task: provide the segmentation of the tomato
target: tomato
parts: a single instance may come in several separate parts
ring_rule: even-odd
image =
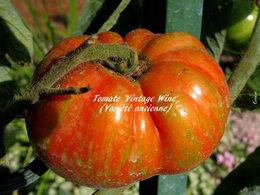
[[[227,32],[226,37],[226,41],[225,48],[231,51],[236,52],[240,52],[244,50],[247,46],[249,40],[253,32],[257,18],[258,18],[259,9],[257,5],[251,0],[235,0],[230,14],[229,17]]]
[[[163,34],[156,34],[144,29],[138,29],[129,33],[124,39],[119,35],[113,32],[105,32],[97,35],[98,39],[93,45],[112,43],[127,45],[137,52],[141,61],[136,69],[140,69],[141,64],[150,66],[137,77],[129,79],[129,75],[120,74],[108,68],[98,61],[87,61],[79,64],[52,86],[58,88],[91,86],[92,90],[86,93],[78,95],[66,95],[47,97],[40,100],[26,112],[26,121],[28,133],[34,151],[47,166],[59,175],[75,183],[97,188],[110,188],[119,187],[160,174],[176,174],[188,171],[196,167],[209,157],[218,144],[225,129],[230,107],[228,87],[223,73],[220,67],[208,53],[200,41],[190,34],[182,32],[174,32]],[[37,68],[34,78],[34,82],[40,81],[41,77],[65,55],[86,40],[90,36],[79,36],[66,39],[54,46]]]

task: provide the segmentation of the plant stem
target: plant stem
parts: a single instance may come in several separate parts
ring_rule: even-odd
[[[40,92],[40,97],[52,96],[57,95],[65,95],[80,94],[85,93],[91,90],[92,89],[90,85],[89,85],[86,87],[79,88],[73,87],[60,89],[54,88],[48,88],[40,91],[39,94]]]
[[[228,82],[230,95],[230,99],[231,105],[238,96],[248,80],[254,71],[260,61],[260,16],[258,16],[258,19],[255,28],[255,30],[251,38],[248,49],[233,72]]]
[[[127,7],[131,0],[122,0],[119,5],[116,9],[108,19],[102,26],[99,30],[98,33],[105,32],[103,31],[108,31],[116,24],[121,13],[122,12],[123,12],[126,7]]]
[[[54,66],[39,80],[33,84],[29,92],[20,97],[16,100],[4,110],[0,112],[0,127],[5,128],[3,127],[10,122],[18,115],[27,109],[31,105],[38,101],[41,96],[56,95],[63,95],[84,93],[90,90],[90,87],[77,89],[78,88],[60,89],[55,89],[51,88],[56,82],[71,70],[78,65],[84,62],[97,60],[106,61],[113,57],[120,59],[118,63],[112,61],[114,70],[124,74],[132,73],[138,65],[138,56],[136,52],[128,46],[116,44],[102,44],[94,45],[97,38],[97,36],[93,35],[83,43],[79,47],[74,50],[70,52],[65,56]]]
[[[32,105],[40,99],[40,98],[48,96],[63,95],[68,95],[79,94],[88,92],[91,88],[90,86],[86,86],[88,87],[78,88],[72,87],[64,89],[49,88],[39,89],[35,88],[35,90],[32,90],[17,99],[12,103],[4,110],[0,112],[1,120],[0,127],[4,128],[8,123],[12,121],[15,117],[25,111],[28,107]]]
[[[104,61],[109,60],[110,57],[117,57],[121,59],[120,64],[114,70],[123,74],[132,73],[138,65],[138,56],[134,50],[129,47],[123,45],[115,44],[99,44],[94,46],[90,46],[88,42],[92,42],[92,39],[90,38],[82,44],[76,49],[70,52],[59,61],[56,65],[51,68],[49,72],[46,73],[36,85],[33,85],[31,90],[41,89],[50,87],[72,69],[78,65],[84,62],[96,60],[102,60]],[[121,64],[126,64],[123,68]]]

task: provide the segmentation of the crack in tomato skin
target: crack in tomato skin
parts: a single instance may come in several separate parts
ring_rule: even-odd
[[[101,35],[97,35],[97,42],[105,44],[106,42],[120,44],[125,43],[146,59],[142,63],[150,63],[149,67],[141,71],[140,75],[136,76],[136,80],[129,80],[125,74],[116,74],[104,66],[105,63],[99,60],[84,62],[78,65],[57,82],[53,87],[66,88],[73,86],[78,87],[91,85],[92,90],[87,93],[78,95],[48,97],[32,106],[27,113],[27,126],[31,141],[33,145],[40,145],[46,149],[34,147],[40,158],[55,172],[65,178],[79,184],[99,188],[108,188],[121,187],[150,177],[159,174],[175,174],[187,171],[201,164],[211,153],[215,148],[223,133],[229,110],[228,88],[223,73],[216,62],[206,52],[205,48],[196,38],[189,34],[180,32],[163,34],[154,34],[142,28],[129,33],[123,41],[121,36],[112,32],[106,32]],[[136,108],[148,106],[142,101],[126,101],[126,95],[133,95],[137,97],[155,97],[150,104],[154,106],[172,106],[168,112],[155,112],[137,111]],[[100,109],[107,105],[115,108],[124,105],[131,105],[132,110],[124,111],[117,109],[113,111],[104,110],[100,113]],[[93,101],[97,94],[101,97],[121,97],[116,101]],[[174,98],[169,102],[158,101],[159,95],[168,95]],[[42,135],[37,134],[38,125],[46,123],[41,129]],[[54,49],[47,55],[55,55]],[[45,64],[43,66],[38,73],[44,70]],[[118,59],[113,56],[113,60]],[[44,61],[40,64],[48,63]]]

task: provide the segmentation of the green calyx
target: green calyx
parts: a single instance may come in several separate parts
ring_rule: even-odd
[[[90,45],[88,39],[76,49],[70,52],[65,56],[56,64],[34,85],[33,85],[31,89],[37,88],[39,89],[44,88],[48,88],[50,87],[72,69],[78,65],[84,62],[91,61],[104,61],[108,67],[109,67],[113,70],[122,74],[127,74],[131,73],[135,70],[138,65],[138,56],[136,52],[131,48],[126,45],[112,44],[106,44]]]
[[[131,48],[125,45],[113,44],[101,44],[94,46],[88,47],[88,49],[80,54],[80,55],[77,59],[79,64],[80,63],[86,61],[97,60],[101,60],[105,62],[111,69],[115,71],[123,74],[127,74],[131,73],[135,70],[138,65],[138,56],[136,52]]]
[[[6,125],[11,121],[19,114],[23,112],[30,106],[37,102],[41,97],[59,95],[64,95],[85,93],[91,90],[91,86],[87,86],[82,88],[76,88],[74,87],[66,89],[55,89],[51,88],[56,82],[75,67],[81,63],[90,61],[105,62],[106,66],[124,75],[127,75],[134,72],[139,63],[137,53],[131,48],[126,45],[114,44],[102,44],[94,45],[96,37],[94,35],[88,39],[77,48],[74,50],[68,53],[52,67],[40,80],[32,85],[30,90],[26,93],[18,98],[4,109],[5,110],[0,110],[0,127],[4,127]]]

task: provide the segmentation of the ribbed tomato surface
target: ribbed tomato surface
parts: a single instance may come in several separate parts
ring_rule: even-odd
[[[197,166],[210,156],[222,137],[229,112],[230,105],[228,88],[223,72],[217,63],[207,53],[201,42],[191,35],[183,32],[175,32],[163,34],[154,34],[144,29],[138,29],[129,33],[124,40],[118,34],[111,32],[105,32],[98,35],[98,41],[94,44],[102,44],[111,43],[120,44],[125,43],[136,51],[141,56],[145,56],[152,64],[149,70],[136,81],[131,81],[122,75],[115,74],[99,63],[84,62],[72,70],[57,83],[53,87],[67,88],[72,86],[77,87],[83,87],[90,84],[92,88],[88,93],[77,95],[56,96],[45,98],[38,102],[28,110],[26,119],[29,137],[35,151],[45,164],[55,172],[65,178],[79,184],[97,188],[110,188],[123,186],[136,181],[142,180],[157,174],[175,174],[187,171]],[[34,78],[35,83],[68,52],[76,48],[89,37],[84,35],[63,40],[53,48],[50,51],[37,68]],[[164,110],[154,111],[155,108],[163,108]]]

